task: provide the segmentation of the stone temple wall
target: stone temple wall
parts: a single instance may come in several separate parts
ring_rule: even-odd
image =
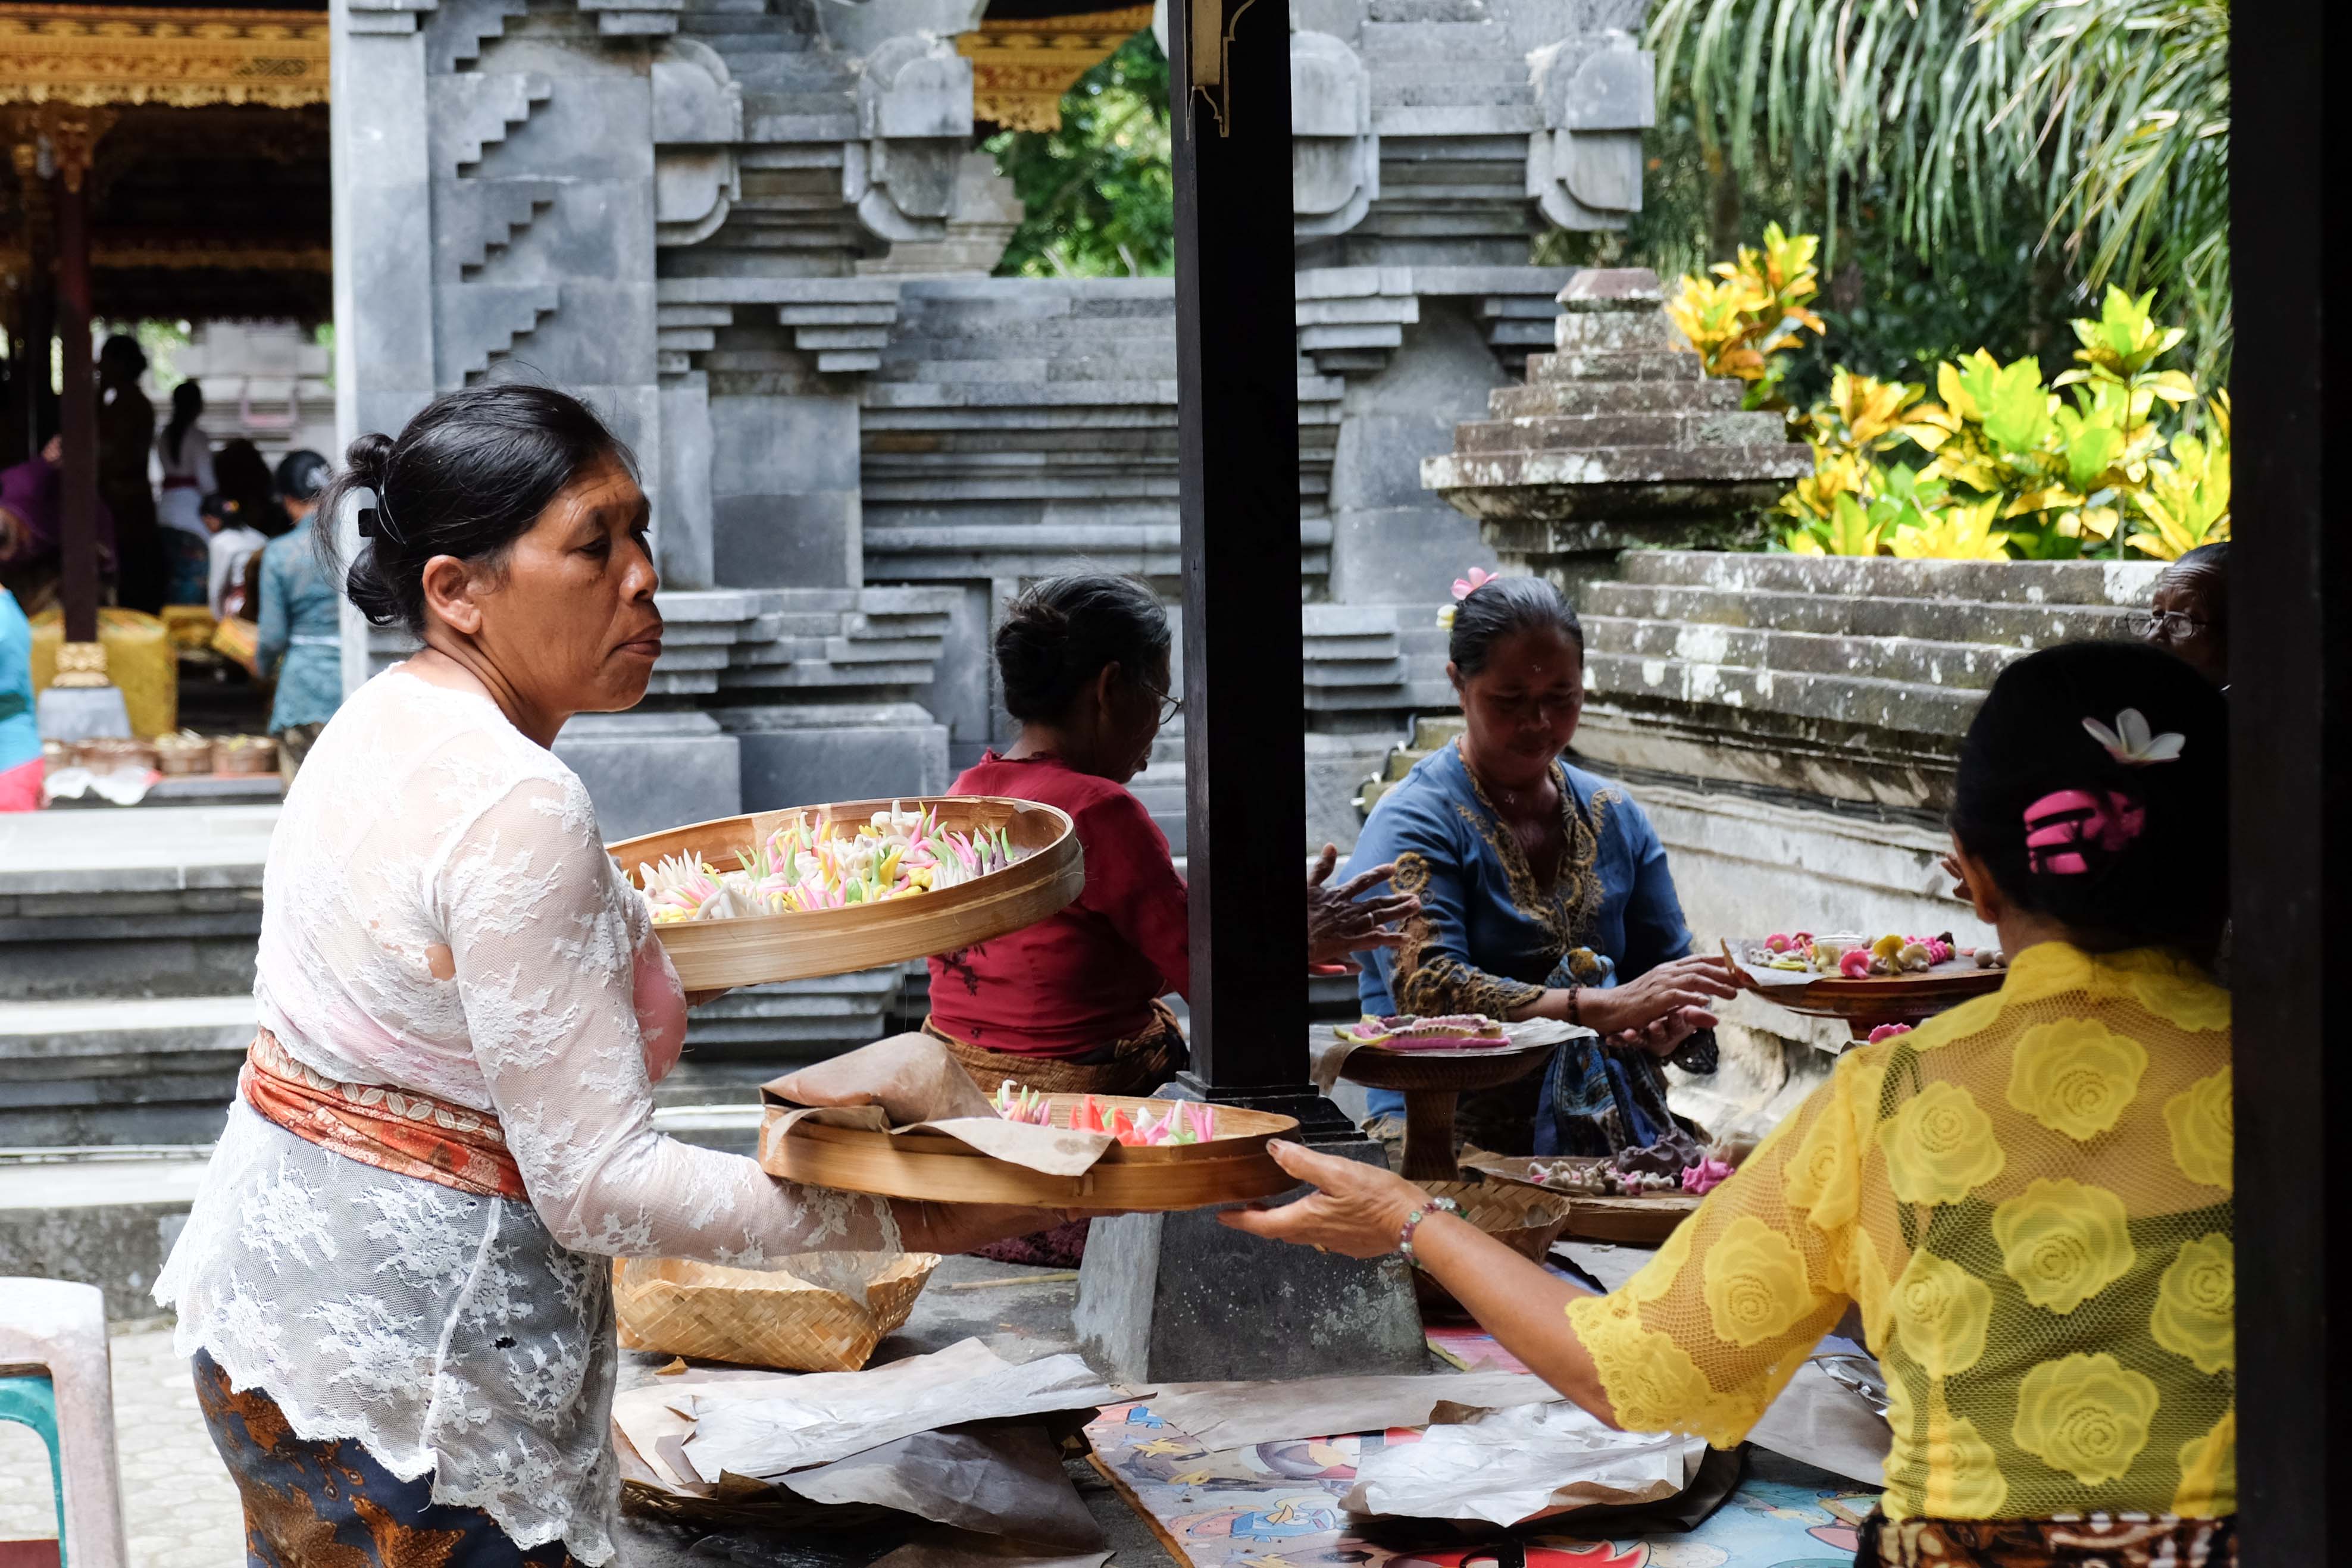
[[[974,143],[971,68],[953,41],[978,26],[984,0],[355,0],[336,16],[340,434],[396,426],[436,391],[505,375],[536,376],[588,395],[634,449],[652,499],[673,643],[643,709],[574,723],[562,743],[615,834],[740,809],[940,786],[1007,731],[990,681],[989,629],[1000,605],[1029,580],[1081,564],[1141,572],[1174,596],[1177,540],[1173,296],[1167,279],[988,278],[1018,209]],[[1293,8],[1302,535],[1313,835],[1351,841],[1353,788],[1417,713],[1450,704],[1433,617],[1454,575],[1495,559],[1467,520],[1420,487],[1416,468],[1544,343],[1566,272],[1525,265],[1539,223],[1618,227],[1638,205],[1650,64],[1633,44],[1645,0],[1304,0]],[[1140,786],[1181,850],[1181,746]],[[346,639],[353,683],[399,651],[381,635]]]
[[[1019,213],[1009,185],[975,148],[971,67],[955,43],[980,25],[985,0],[348,0],[334,34],[339,438],[395,429],[436,392],[503,376],[535,377],[586,394],[634,449],[651,501],[670,638],[646,701],[632,713],[575,718],[557,748],[588,784],[609,837],[787,803],[936,790],[1006,733],[988,647],[999,607],[1036,578],[1085,565],[1142,573],[1177,600],[1174,308],[1168,279],[989,277]],[[1651,63],[1634,44],[1647,0],[1300,0],[1292,7],[1301,534],[1311,838],[1353,842],[1357,787],[1419,714],[1451,709],[1435,612],[1465,567],[1496,563],[1474,522],[1421,487],[1418,468],[1549,343],[1566,271],[1526,265],[1540,226],[1621,227],[1637,206]],[[688,1069],[666,1095],[730,1094],[778,1061],[861,1042],[920,1001],[919,977],[896,970],[739,992],[696,1014]],[[1182,737],[1169,733],[1136,789],[1183,853]],[[401,655],[399,640],[347,625],[347,684]]]

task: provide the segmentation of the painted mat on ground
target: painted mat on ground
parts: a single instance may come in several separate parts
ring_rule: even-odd
[[[1458,1541],[1436,1548],[1370,1539],[1338,1507],[1353,1482],[1360,1456],[1384,1445],[1418,1441],[1418,1430],[1264,1443],[1251,1448],[1209,1452],[1154,1416],[1147,1403],[1108,1407],[1088,1428],[1097,1466],[1153,1524],[1164,1542],[1192,1568],[1317,1568],[1329,1563],[1368,1568],[1509,1568],[1523,1547],[1526,1568],[1850,1568],[1857,1526],[1875,1500],[1827,1475],[1766,1456],[1719,1511],[1691,1531],[1595,1540],[1570,1534],[1529,1536],[1497,1554],[1491,1546]]]

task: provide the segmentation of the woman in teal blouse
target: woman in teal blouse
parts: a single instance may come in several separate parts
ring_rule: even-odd
[[[1734,993],[1720,959],[1696,956],[1662,846],[1647,817],[1622,787],[1563,762],[1583,701],[1581,627],[1559,591],[1539,579],[1487,579],[1456,605],[1448,670],[1463,706],[1465,735],[1423,760],[1379,801],[1354,852],[1360,865],[1394,862],[1393,891],[1421,899],[1400,947],[1375,955],[1360,979],[1360,1001],[1366,1013],[1482,1013],[1510,1021],[1546,1017],[1587,1026],[1600,1038],[1570,1040],[1554,1059],[1539,1095],[1528,1082],[1465,1100],[1464,1134],[1496,1152],[1598,1155],[1655,1142],[1673,1129],[1661,1061],[1703,1073],[1715,1070],[1714,1003]],[[1401,1113],[1402,1096],[1375,1093],[1374,1115]]]
[[[314,739],[342,700],[340,594],[318,563],[313,527],[316,504],[330,477],[330,465],[316,452],[299,449],[280,462],[276,485],[294,528],[266,545],[261,556],[257,654],[260,672],[278,679],[268,730],[280,740],[282,769],[289,780]]]
[[[29,623],[8,589],[0,588],[0,811],[34,810],[39,806],[44,767],[31,680],[31,632]]]

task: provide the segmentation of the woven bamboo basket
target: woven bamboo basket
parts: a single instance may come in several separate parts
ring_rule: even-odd
[[[1570,1200],[1567,1196],[1530,1186],[1475,1182],[1424,1182],[1417,1184],[1433,1197],[1450,1197],[1459,1205],[1462,1218],[1529,1260],[1541,1264],[1552,1244],[1570,1223]],[[1448,1291],[1423,1270],[1412,1270],[1415,1294],[1424,1320],[1463,1321],[1471,1315]]]
[[[655,927],[686,989],[699,990],[844,974],[960,949],[1044,920],[1073,901],[1084,888],[1083,855],[1070,817],[1049,805],[998,797],[910,797],[844,802],[731,817],[627,840],[607,847],[635,883],[642,865],[692,852],[720,870],[732,869],[738,855],[795,817],[819,816],[846,838],[879,810],[936,809],[941,827],[961,831],[1003,830],[1016,848],[1034,852],[1008,868],[948,889],[836,909],[772,915],[660,924]]]
[[[862,1369],[880,1341],[903,1325],[940,1257],[930,1253],[835,1254],[827,1268],[847,1267],[865,1277],[868,1301],[862,1307],[848,1296],[795,1276],[791,1257],[766,1270],[749,1270],[675,1260],[622,1260],[614,1265],[614,1297],[619,1342],[623,1348],[797,1371],[855,1371]]]
[[[1076,1176],[1053,1176],[989,1155],[942,1132],[898,1133],[827,1126],[804,1119],[782,1134],[774,1129],[784,1110],[772,1105],[761,1141],[759,1162],[770,1174],[805,1184],[917,1200],[1004,1204],[1129,1212],[1174,1211],[1276,1196],[1299,1185],[1265,1151],[1268,1141],[1297,1132],[1294,1117],[1228,1106],[1216,1107],[1218,1137],[1203,1143],[1147,1146],[1111,1145],[1088,1171]],[[1143,1108],[1162,1115],[1171,1103],[1166,1100],[1103,1095],[1092,1097],[1107,1110]],[[1055,1125],[1066,1127],[1082,1095],[1048,1095]]]

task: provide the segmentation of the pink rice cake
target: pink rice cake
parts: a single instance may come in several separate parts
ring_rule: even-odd
[[[1450,1015],[1423,1018],[1412,1015],[1393,1015],[1378,1018],[1367,1015],[1353,1026],[1340,1026],[1334,1030],[1341,1039],[1402,1051],[1494,1050],[1509,1045],[1503,1023],[1485,1015]]]

